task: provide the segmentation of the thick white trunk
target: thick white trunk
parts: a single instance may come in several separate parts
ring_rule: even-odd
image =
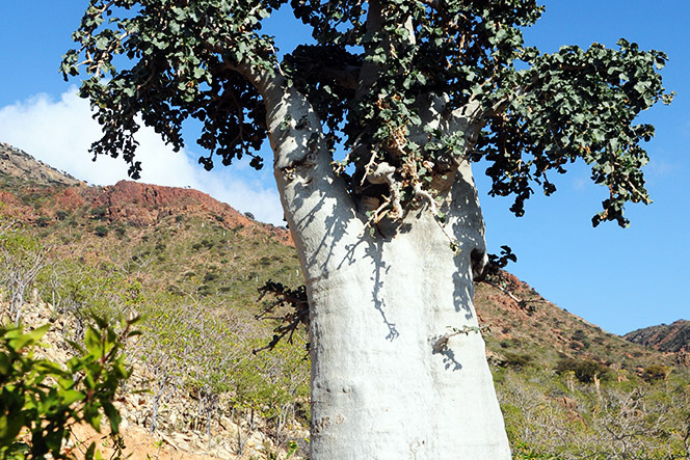
[[[473,306],[470,258],[462,253],[454,257],[447,240],[431,219],[424,219],[390,241],[378,245],[364,245],[353,254],[338,256],[349,261],[340,268],[310,281],[312,350],[312,459],[440,460],[447,459],[497,460],[510,458],[503,422],[485,357],[483,340],[476,330],[477,322]],[[456,334],[453,329],[468,332]]]
[[[508,460],[510,455],[501,413],[498,405],[472,300],[472,251],[483,250],[483,236],[477,226],[479,216],[473,187],[466,183],[465,192],[456,194],[450,221],[443,230],[428,212],[409,217],[402,229],[389,238],[369,237],[361,221],[340,208],[334,197],[319,192],[319,200],[297,200],[290,194],[309,189],[303,185],[286,186],[287,208],[292,216],[291,225],[301,253],[310,298],[312,358],[312,413],[311,460],[382,460],[429,459]],[[454,254],[449,237],[457,240],[459,250]]]
[[[306,99],[294,90],[276,83],[257,81],[269,109],[267,119],[272,147],[276,156],[275,173],[286,214],[304,270],[310,300],[312,359],[312,407],[311,460],[510,460],[510,454],[502,417],[495,393],[472,300],[472,252],[484,252],[483,224],[469,165],[464,166],[457,172],[447,207],[449,218],[443,229],[427,211],[408,216],[400,228],[386,237],[370,236],[340,178],[334,175],[318,120]],[[458,251],[451,250],[451,241],[456,240]]]

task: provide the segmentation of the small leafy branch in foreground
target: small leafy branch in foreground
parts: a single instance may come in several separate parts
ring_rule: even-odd
[[[71,344],[80,354],[68,360],[64,367],[47,359],[34,358],[34,350],[40,346],[39,342],[49,329],[50,325],[45,325],[25,333],[23,326],[0,327],[0,460],[11,459],[40,460],[50,458],[57,460],[77,459],[77,452],[62,447],[71,435],[73,426],[85,423],[100,433],[102,414],[108,419],[110,430],[109,437],[113,444],[114,458],[120,458],[123,446],[119,433],[120,415],[114,404],[118,386],[131,375],[125,364],[125,357],[121,352],[126,339],[137,333],[131,329],[137,320],[127,322],[122,332],[116,333],[102,318],[94,318],[94,326],[89,326],[85,334],[83,346],[75,343]],[[101,458],[94,441],[78,456],[87,460]]]
[[[483,281],[487,278],[491,279],[491,278],[500,276],[501,271],[511,262],[516,263],[517,261],[517,257],[509,246],[503,245],[501,248],[501,255],[490,254],[488,255],[489,261],[484,271],[480,280]]]

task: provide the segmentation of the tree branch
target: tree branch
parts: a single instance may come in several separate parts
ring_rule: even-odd
[[[353,244],[363,232],[364,223],[356,217],[355,205],[348,191],[343,177],[336,175],[332,163],[332,154],[322,129],[322,124],[309,100],[287,81],[280,68],[264,69],[244,62],[233,67],[257,88],[266,106],[266,124],[270,142],[274,155],[274,173],[289,226],[296,244],[311,262],[304,267],[307,280],[311,277],[310,269],[313,265],[316,273],[323,273],[331,263],[333,240],[340,240],[338,244],[345,244],[344,238],[352,239]],[[321,220],[317,225],[314,221],[316,214],[329,217]]]
[[[360,100],[368,93],[371,86],[376,80],[380,65],[371,62],[367,57],[371,55],[371,49],[365,53],[364,62],[359,72],[355,100]],[[369,2],[369,7],[367,15],[366,28],[367,34],[372,35],[379,31],[383,25],[382,8],[379,0],[373,0]]]

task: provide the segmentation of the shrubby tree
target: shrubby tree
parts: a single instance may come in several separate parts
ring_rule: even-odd
[[[99,316],[120,319],[137,316],[137,303],[141,301],[137,296],[141,287],[137,281],[128,281],[122,271],[112,265],[106,264],[96,267],[70,260],[62,260],[51,263],[50,270],[45,270],[38,279],[43,287],[44,300],[52,305],[53,309],[60,314],[67,314],[74,322],[73,326],[62,331],[71,334],[73,340],[81,341],[92,316]]]
[[[18,231],[3,228],[0,232],[0,283],[6,290],[9,302],[9,316],[16,326],[20,324],[22,317],[22,309],[24,305],[26,294],[34,284],[41,272],[49,263],[48,258],[51,248],[42,244],[33,238]]]
[[[165,305],[169,310],[147,311],[147,321],[142,327],[142,337],[132,348],[134,358],[138,359],[149,373],[151,380],[148,384],[151,390],[151,415],[149,423],[149,429],[152,434],[158,427],[158,416],[160,407],[182,382],[185,376],[185,370],[182,362],[184,354],[187,350],[187,342],[181,335],[187,332],[183,326],[184,317],[177,312],[169,305]]]
[[[192,315],[186,315],[186,330],[190,332],[193,337],[188,352],[184,358],[188,376],[188,385],[193,388],[198,397],[198,408],[200,419],[205,420],[205,428],[210,449],[212,442],[211,430],[219,415],[219,408],[220,395],[230,389],[232,380],[239,377],[234,368],[249,353],[239,346],[245,337],[233,334],[233,324],[221,324],[216,318],[205,316],[203,307],[197,306],[198,312]]]
[[[247,156],[252,167],[260,168],[265,162],[258,150],[267,138],[274,153],[273,167],[284,210],[300,257],[310,302],[310,325],[313,374],[311,453],[312,460],[432,458],[508,459],[510,454],[472,302],[473,280],[486,265],[484,228],[470,163],[487,160],[492,195],[516,197],[511,211],[522,216],[525,202],[539,186],[547,195],[554,192],[553,176],[578,159],[591,166],[593,181],[605,189],[603,207],[592,222],[613,221],[625,226],[624,203],[649,201],[641,169],[649,160],[640,143],[653,137],[653,126],[635,123],[636,115],[661,100],[669,102],[658,73],[667,57],[623,40],[613,49],[594,43],[588,50],[568,45],[549,55],[524,44],[521,30],[537,21],[543,10],[534,0],[336,0],[91,0],[74,38],[79,46],[65,55],[61,71],[67,76],[87,72],[79,92],[91,101],[104,136],[92,145],[94,155],[123,156],[134,179],[139,177],[143,167],[137,159],[135,134],[142,123],[151,127],[176,150],[183,147],[182,123],[191,117],[202,125],[198,143],[209,152],[199,161],[210,170],[218,159],[226,166]],[[274,38],[261,33],[262,24],[280,7],[287,8],[312,31],[312,37],[280,58]]]

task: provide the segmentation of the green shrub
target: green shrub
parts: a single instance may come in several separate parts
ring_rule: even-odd
[[[586,348],[587,347],[589,346],[588,338],[585,332],[581,329],[577,329],[571,336],[572,339],[579,342],[584,343]]]
[[[556,370],[557,374],[563,374],[569,371],[573,372],[576,378],[583,383],[591,383],[597,378],[602,381],[610,379],[609,367],[592,360],[580,360],[572,358],[564,358],[557,363]]]
[[[200,296],[205,297],[212,295],[216,292],[215,291],[212,286],[205,284],[203,284],[197,288],[197,291]]]
[[[98,225],[100,226],[95,227],[94,231],[96,235],[100,237],[104,237],[108,235],[109,231],[108,227],[107,227],[103,225]]]
[[[58,363],[43,359],[34,359],[33,350],[49,328],[49,324],[25,333],[22,326],[0,328],[0,459],[27,459],[36,460],[51,457],[56,460],[76,458],[72,452],[62,449],[62,445],[70,436],[72,426],[85,422],[100,433],[102,415],[108,420],[111,432],[110,437],[117,453],[121,453],[122,444],[119,435],[120,414],[113,404],[119,386],[131,373],[125,366],[125,356],[121,353],[124,341],[131,334],[131,323],[127,324],[123,333],[117,335],[104,320],[96,319],[95,324],[87,329],[84,339],[84,347],[73,344],[79,354],[68,361],[63,368]],[[94,441],[84,452],[84,459],[100,458]],[[77,375],[82,375],[81,379],[73,379]]]
[[[120,239],[124,238],[126,235],[126,227],[120,224],[119,224],[114,227],[114,228],[116,236]]]
[[[527,354],[523,354],[511,352],[506,352],[504,355],[504,360],[502,364],[505,366],[515,368],[521,368],[531,364],[532,360],[532,356]]]
[[[106,206],[104,205],[92,209],[90,210],[91,218],[91,219],[96,220],[103,220],[106,218],[108,210]]]
[[[47,227],[50,223],[51,219],[49,217],[45,216],[41,216],[37,218],[35,222],[38,227],[43,227],[41,228]]]
[[[671,368],[662,365],[654,364],[645,368],[642,377],[646,382],[652,382],[662,380],[666,380],[671,371]]]

